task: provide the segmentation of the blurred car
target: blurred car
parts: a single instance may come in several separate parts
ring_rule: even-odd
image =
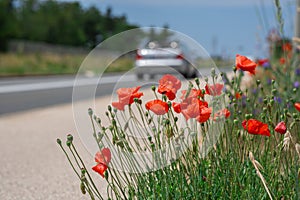
[[[184,77],[188,78],[192,78],[197,75],[197,71],[190,62],[191,59],[187,57],[189,55],[179,43],[174,41],[162,43],[159,43],[154,41],[150,41],[142,48],[138,49],[136,53],[135,68],[135,72],[138,79],[143,79],[144,75],[149,75],[152,79],[156,74],[177,73],[181,73]]]

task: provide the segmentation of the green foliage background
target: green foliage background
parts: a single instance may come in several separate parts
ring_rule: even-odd
[[[0,50],[4,51],[7,47],[7,43],[9,39],[18,39],[34,41],[41,41],[54,44],[70,45],[75,46],[87,46],[91,48],[110,36],[123,31],[138,27],[135,25],[129,24],[125,15],[119,16],[114,16],[113,13],[112,8],[108,7],[104,13],[94,6],[87,8],[82,8],[79,2],[60,2],[53,0],[0,0]]]

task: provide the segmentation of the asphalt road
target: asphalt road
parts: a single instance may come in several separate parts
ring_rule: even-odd
[[[138,81],[134,74],[108,74],[101,77],[89,77],[81,76],[77,77],[73,76],[56,76],[34,77],[24,77],[4,78],[0,78],[0,115],[37,108],[59,104],[72,102],[73,90],[76,89],[78,95],[73,99],[75,101],[91,98],[91,91],[94,92],[92,97],[98,97],[111,94],[118,88],[123,87],[132,87],[135,85],[143,85],[144,87],[148,87],[152,84],[157,83],[157,80],[148,80]],[[201,73],[204,77],[210,74],[210,69],[201,69]],[[226,69],[222,71],[228,71]]]
[[[75,100],[83,100],[88,97],[84,93],[96,88],[95,97],[111,94],[112,90],[116,87],[130,87],[131,83],[136,82],[135,77],[133,74],[122,77],[121,75],[111,75],[102,77],[99,84],[97,77],[78,77],[75,82],[75,76],[57,76],[37,77],[15,78],[4,78],[0,79],[0,115],[42,107],[59,104],[72,102],[72,93],[75,85],[77,89],[84,92]],[[116,85],[117,81],[119,85]]]

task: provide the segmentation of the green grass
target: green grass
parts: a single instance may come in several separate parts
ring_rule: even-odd
[[[62,55],[46,53],[37,54],[20,54],[7,53],[3,54],[0,54],[0,76],[13,76],[36,75],[49,75],[72,74],[76,74],[78,71],[86,55],[72,55],[64,54]],[[96,73],[106,68],[105,72],[118,72],[130,70],[133,66],[133,60],[129,58],[122,57],[111,63],[108,67],[103,65],[106,58],[97,58],[97,65],[87,69],[95,73]],[[80,72],[84,73],[88,70],[85,69]],[[101,62],[103,59],[103,63],[99,63],[99,59]]]

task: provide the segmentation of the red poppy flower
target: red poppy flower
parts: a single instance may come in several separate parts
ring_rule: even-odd
[[[202,97],[200,98],[204,97],[204,95],[202,91],[203,90],[192,88],[194,89],[191,89],[188,96],[186,96],[187,92],[187,90],[182,90],[182,94],[181,99],[183,100],[187,98],[197,98]]]
[[[291,43],[287,42],[289,43],[284,43],[282,46],[282,50],[286,52],[288,52],[292,50],[292,46]]]
[[[169,107],[167,103],[157,99],[155,100],[153,100],[146,103],[145,106],[147,110],[151,110],[153,112],[158,115],[162,115],[167,113],[169,109]]]
[[[100,163],[98,164],[91,169],[93,170],[99,174],[104,178],[104,174],[108,167],[108,166],[102,163]]]
[[[249,133],[252,134],[257,135],[270,136],[270,131],[267,124],[261,122],[255,119],[251,119],[247,120],[244,120],[242,123],[243,128]]]
[[[236,56],[236,67],[241,70],[250,72],[251,74],[255,74],[255,69],[257,65],[256,63],[244,56],[242,56],[238,54]]]
[[[211,112],[211,108],[208,109],[208,103],[199,99],[195,98],[191,99],[189,99],[185,101],[184,101],[180,104],[181,108],[181,112],[184,116],[186,120],[189,120],[191,118],[195,118],[200,122],[202,123],[206,121],[210,116]]]
[[[236,99],[240,99],[242,96],[238,91],[235,95]]]
[[[300,113],[300,103],[298,102],[294,104],[294,106]]]
[[[200,109],[200,115],[196,118],[198,122],[203,123],[207,121],[210,117],[211,116],[212,108],[208,108],[204,106],[201,106]]]
[[[128,88],[121,88],[117,90],[117,92],[119,100],[118,102],[112,102],[112,106],[118,109],[119,110],[124,110],[124,108],[126,105],[130,105],[134,102],[134,98],[139,98],[144,95],[143,94],[142,92],[138,92],[138,90],[142,87],[138,86],[140,87]]]
[[[285,58],[281,57],[279,60],[280,64],[283,64],[281,65],[285,64],[286,61]]]
[[[260,59],[259,58],[258,63],[259,66],[263,66],[264,64],[269,62],[269,59]]]
[[[99,173],[103,178],[104,176],[104,172],[107,170],[109,162],[110,162],[111,158],[111,153],[109,149],[110,148],[105,148],[100,151],[96,153],[95,158],[95,162],[98,164],[92,168],[95,172]]]
[[[176,96],[177,90],[179,90],[181,86],[181,81],[174,76],[173,76],[169,74],[165,74],[159,81],[158,92],[161,94],[165,94],[168,98],[170,100],[174,100]]]
[[[172,105],[173,108],[176,113],[180,113],[181,111],[181,107],[180,103],[173,102]]]
[[[285,134],[287,130],[287,128],[285,122],[281,121],[282,122],[279,122],[276,126],[274,130],[279,133],[281,134]]]
[[[231,114],[229,110],[225,108],[225,109],[219,111],[214,114],[214,118],[213,118],[215,122],[218,118],[224,117],[226,118],[230,117]]]
[[[215,83],[217,84],[211,85],[206,84],[205,89],[207,94],[214,96],[218,96],[221,95],[223,87],[224,87],[224,85],[219,83]]]

